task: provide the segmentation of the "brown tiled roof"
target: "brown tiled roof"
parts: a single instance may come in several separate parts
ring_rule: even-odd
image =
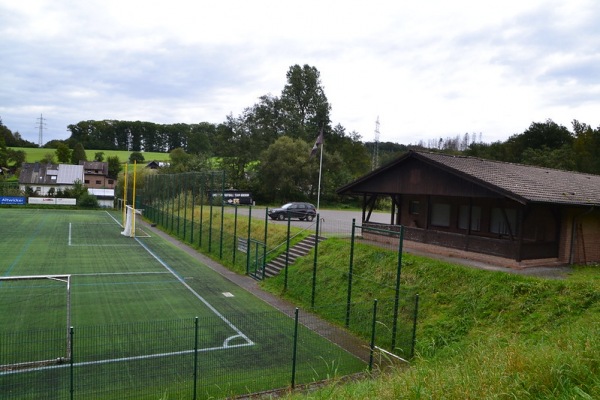
[[[108,173],[108,162],[90,161],[83,161],[83,160],[78,163],[84,167],[85,174],[106,176]]]
[[[528,202],[576,205],[600,205],[600,175],[595,175],[510,163],[488,160],[472,157],[450,155],[437,153],[411,151],[392,162],[366,175],[338,190],[338,193],[349,193],[353,185],[360,182],[364,182],[380,172],[395,168],[408,158],[415,158],[443,169],[462,178],[476,183],[498,193],[524,203]]]
[[[454,171],[468,179],[476,181],[485,186],[499,190],[516,196],[528,202],[568,204],[581,205],[600,205],[600,175],[594,175],[526,165],[502,162],[462,156],[455,156],[436,153],[414,152],[419,156]]]

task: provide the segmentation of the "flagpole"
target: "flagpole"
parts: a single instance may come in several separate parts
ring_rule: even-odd
[[[321,144],[320,160],[319,173],[318,188],[317,201],[317,205],[316,209],[318,215],[319,214],[320,204],[320,196],[321,184],[322,164],[323,156],[323,152],[324,140]]]

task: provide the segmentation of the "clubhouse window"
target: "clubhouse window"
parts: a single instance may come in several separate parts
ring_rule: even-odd
[[[450,227],[450,214],[451,208],[450,204],[434,203],[431,210],[431,223],[433,226],[446,227]]]
[[[467,230],[469,225],[469,209],[471,209],[470,222],[471,220],[470,231],[480,231],[481,227],[481,207],[477,206],[468,207],[468,205],[462,205],[459,209],[459,215],[458,228],[460,229]]]
[[[418,215],[420,212],[420,202],[414,200],[409,202],[409,213],[413,215]]]
[[[511,209],[493,208],[491,211],[490,232],[501,235],[508,235],[512,232],[513,236],[516,233],[515,228],[516,228],[517,210],[515,209]]]

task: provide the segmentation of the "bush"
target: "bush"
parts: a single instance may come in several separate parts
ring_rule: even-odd
[[[87,191],[81,195],[77,200],[77,205],[84,208],[99,208],[99,203],[96,197],[97,196],[90,195]]]

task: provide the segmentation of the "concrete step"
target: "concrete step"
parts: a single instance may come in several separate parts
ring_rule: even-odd
[[[306,256],[314,248],[315,240],[315,236],[311,235],[305,239],[290,248],[287,257],[288,265],[292,265],[298,257]],[[284,270],[286,263],[286,254],[284,253],[267,264],[265,268],[265,277],[271,277],[280,273],[283,268]],[[319,242],[320,242],[326,239],[325,237],[319,237]]]

